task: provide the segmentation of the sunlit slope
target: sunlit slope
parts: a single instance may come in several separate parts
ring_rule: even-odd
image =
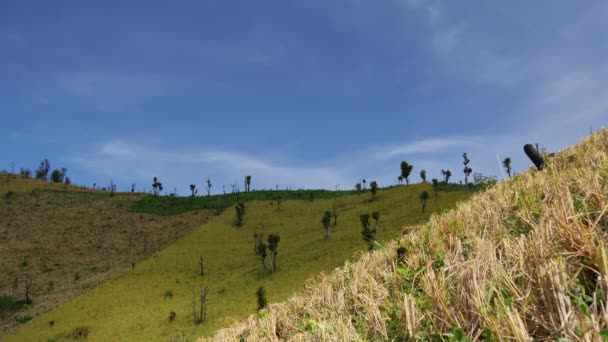
[[[227,326],[255,311],[256,307],[255,291],[261,285],[265,285],[269,302],[284,300],[294,293],[302,290],[306,279],[322,271],[332,270],[363,248],[359,215],[379,211],[381,215],[378,237],[381,242],[396,237],[403,224],[418,224],[428,219],[428,213],[441,208],[451,208],[458,201],[466,200],[472,193],[454,192],[441,192],[438,201],[429,200],[426,214],[422,214],[419,196],[423,190],[431,191],[430,184],[420,184],[379,191],[375,201],[370,202],[370,192],[336,199],[339,210],[338,226],[332,229],[330,240],[323,240],[323,229],[320,222],[324,211],[331,210],[333,199],[307,201],[283,201],[278,211],[276,202],[265,201],[247,202],[243,228],[233,227],[234,208],[230,207],[221,215],[194,232],[140,264],[126,276],[114,280],[90,291],[75,300],[28,323],[7,341],[35,341],[60,340],[79,333],[86,333],[90,341],[165,341],[177,335],[193,338],[213,333],[216,329]],[[277,233],[281,236],[278,258],[278,271],[274,276],[263,271],[261,262],[254,254],[253,231],[264,228],[265,234]],[[198,290],[201,284],[209,286],[207,320],[198,326],[193,323],[192,309],[193,289]],[[199,277],[198,260],[201,255],[205,260],[205,276]],[[170,311],[176,311],[175,321],[169,322]]]
[[[476,340],[497,341],[518,340],[602,341],[608,337],[608,252],[606,248],[608,224],[608,130],[602,130],[576,146],[565,150],[549,161],[546,169],[540,172],[531,170],[472,198],[447,214],[436,216],[417,229],[404,229],[404,235],[381,251],[363,255],[360,259],[318,279],[300,295],[270,308],[216,334],[216,341],[267,341],[281,339],[293,341],[392,341],[444,339],[454,341]],[[397,259],[396,248],[404,245],[408,251],[402,265]]]

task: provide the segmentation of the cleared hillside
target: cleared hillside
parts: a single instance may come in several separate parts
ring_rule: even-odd
[[[233,226],[235,211],[231,206],[217,217],[185,237],[139,264],[124,276],[103,284],[83,294],[74,300],[28,322],[14,336],[8,337],[7,341],[62,341],[84,333],[92,341],[166,341],[177,336],[192,340],[202,335],[209,335],[218,329],[244,318],[256,310],[256,291],[260,285],[265,286],[269,302],[284,300],[301,290],[306,280],[322,271],[329,271],[341,265],[364,247],[359,215],[379,211],[381,215],[378,237],[380,242],[395,238],[404,224],[418,224],[427,220],[430,212],[454,207],[456,202],[465,200],[471,196],[471,192],[440,192],[438,201],[429,200],[426,213],[422,214],[419,196],[423,189],[432,192],[431,185],[427,183],[379,190],[375,201],[371,202],[369,190],[363,194],[339,197],[335,201],[339,214],[337,227],[331,227],[331,239],[323,240],[322,213],[332,208],[334,199],[294,200],[282,200],[278,210],[276,201],[259,201],[247,202],[243,228]],[[254,253],[254,233],[262,229],[264,234],[277,233],[281,236],[278,251],[278,271],[273,275],[263,270],[261,262]],[[209,286],[206,321],[198,325],[194,325],[192,312],[193,290],[198,291],[201,285]],[[198,261],[201,255],[205,261],[205,275],[200,277]],[[176,313],[174,321],[169,320],[171,310]]]
[[[592,135],[579,145],[565,150],[552,159],[544,171],[530,171],[501,183],[441,216],[433,216],[428,223],[404,230],[401,238],[388,244],[380,251],[362,254],[361,258],[311,282],[302,293],[251,316],[247,320],[215,333],[215,341],[370,341],[441,340],[464,341],[468,339],[492,341],[520,340],[600,341],[608,337],[608,252],[606,247],[608,223],[608,130],[603,130]],[[397,259],[397,246],[407,247],[407,255],[401,264]]]
[[[212,215],[209,210],[201,210],[181,215],[168,217],[136,213],[129,210],[142,196],[135,194],[120,194],[110,197],[109,193],[81,189],[75,186],[52,184],[43,181],[2,174],[0,178],[0,267],[0,340],[16,328],[30,319],[43,313],[110,279],[115,278],[130,269],[132,263],[139,263],[161,248],[179,239],[208,220]],[[26,281],[29,285],[32,304],[25,305]]]

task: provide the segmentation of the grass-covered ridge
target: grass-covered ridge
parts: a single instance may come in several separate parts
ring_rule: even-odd
[[[592,135],[579,145],[566,149],[550,160],[544,171],[530,171],[501,183],[443,215],[433,216],[428,223],[415,228],[405,229],[401,238],[385,245],[380,251],[363,254],[360,259],[315,280],[300,294],[251,316],[247,320],[215,333],[215,341],[272,341],[277,339],[295,341],[338,341],[473,340],[497,341],[518,340],[600,341],[608,337],[608,129]],[[396,250],[400,245],[408,248],[405,260],[398,262]]]
[[[316,199],[324,199],[340,197],[355,194],[355,191],[302,190],[253,190],[249,192],[231,193],[217,195],[192,197],[162,196],[156,196],[150,195],[144,197],[133,206],[134,212],[148,213],[162,215],[173,215],[200,209],[215,209],[219,207],[224,208],[233,205],[237,198],[241,201],[246,202],[256,201],[299,200],[304,200],[313,201]]]
[[[429,200],[426,213],[422,214],[419,196],[423,190],[432,192],[430,183],[379,190],[375,201],[371,202],[369,192],[332,199],[296,200],[283,200],[279,211],[275,200],[246,201],[246,211],[243,228],[233,227],[235,211],[232,205],[218,216],[192,233],[139,264],[125,276],[111,281],[89,291],[71,302],[27,323],[14,336],[8,337],[8,341],[62,340],[83,328],[90,340],[111,341],[117,340],[166,341],[177,335],[186,336],[189,340],[211,334],[218,329],[229,325],[236,320],[243,319],[256,310],[256,291],[261,284],[266,288],[268,302],[278,302],[302,290],[305,280],[323,271],[330,271],[364,248],[359,215],[379,211],[381,215],[378,237],[381,244],[397,236],[403,224],[419,224],[427,220],[430,212],[454,207],[456,202],[465,200],[472,195],[467,192],[441,192],[437,201]],[[254,231],[264,230],[265,238],[271,233],[278,233],[281,238],[278,251],[278,271],[273,275],[263,271],[261,262],[254,253]],[[201,284],[209,286],[206,321],[198,326],[193,323],[192,307],[193,289],[199,289]],[[321,219],[325,210],[331,210],[334,200],[339,211],[338,226],[331,228],[331,239],[324,240]],[[205,259],[205,275],[200,277],[198,262],[200,255]],[[170,311],[176,312],[175,321],[169,322]]]

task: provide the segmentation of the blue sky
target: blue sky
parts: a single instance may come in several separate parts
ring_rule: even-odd
[[[124,191],[132,183],[148,188],[156,175],[168,189],[186,193],[189,184],[212,179],[214,193],[241,181],[246,174],[253,175],[253,188],[279,187],[349,189],[360,179],[377,180],[381,186],[395,184],[401,159],[414,165],[412,181],[418,182],[420,169],[427,169],[428,178],[440,177],[440,169],[451,169],[454,181],[462,180],[462,152],[468,153],[473,171],[501,177],[496,156],[510,156],[517,172],[530,166],[521,146],[538,142],[553,151],[576,143],[592,129],[603,127],[608,117],[608,19],[608,1],[438,1],[434,0],[228,1],[105,1],[101,2],[47,1],[3,1],[0,5],[0,111],[2,118],[0,141],[0,169],[35,168],[41,159],[48,158],[53,167],[66,167],[74,182],[87,185],[114,182]]]

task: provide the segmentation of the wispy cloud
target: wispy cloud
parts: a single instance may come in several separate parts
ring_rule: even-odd
[[[228,184],[240,184],[244,175],[253,174],[258,187],[290,186],[297,187],[333,189],[335,185],[341,184],[343,188],[351,188],[352,184],[362,176],[369,175],[386,185],[393,184],[393,176],[398,168],[398,158],[406,158],[417,163],[417,167],[425,167],[440,166],[428,158],[440,156],[448,151],[456,156],[467,148],[478,145],[479,138],[429,138],[407,143],[373,147],[364,152],[347,151],[329,160],[305,161],[296,161],[280,156],[262,158],[258,156],[213,148],[178,148],[166,149],[144,144],[120,140],[109,141],[98,145],[89,152],[72,156],[69,161],[101,178],[125,182],[144,182],[153,176],[157,176],[167,180],[167,184],[180,184],[183,189],[195,179],[203,180],[204,176]]]
[[[375,160],[387,160],[392,158],[409,156],[419,154],[432,155],[446,150],[446,149],[458,147],[464,148],[476,145],[478,145],[479,137],[472,137],[468,138],[428,138],[407,143],[373,148],[371,154]]]

